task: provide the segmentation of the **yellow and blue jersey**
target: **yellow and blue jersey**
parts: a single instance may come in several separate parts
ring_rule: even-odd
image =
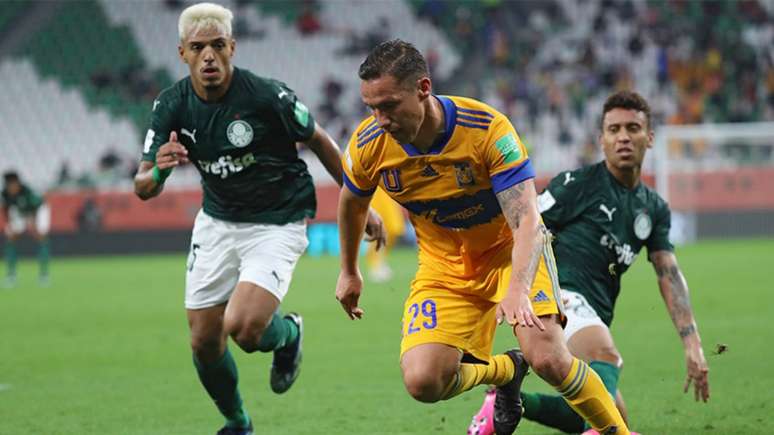
[[[495,194],[536,175],[524,145],[508,119],[490,106],[472,99],[452,96],[434,96],[442,104],[445,117],[445,132],[425,154],[409,143],[399,143],[380,127],[373,117],[366,118],[354,132],[343,156],[344,184],[354,193],[361,196],[371,196],[378,185],[408,211],[417,234],[420,268],[427,267],[444,275],[462,279],[474,279],[509,258],[513,242],[511,232]]]

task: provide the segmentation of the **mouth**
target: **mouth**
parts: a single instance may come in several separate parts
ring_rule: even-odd
[[[621,148],[616,151],[616,154],[622,157],[629,157],[633,156],[634,152],[635,151],[631,148]]]
[[[202,77],[206,79],[216,78],[219,74],[220,73],[219,68],[212,66],[208,66],[201,69]]]

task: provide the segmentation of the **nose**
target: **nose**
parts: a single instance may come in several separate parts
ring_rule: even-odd
[[[214,52],[212,48],[208,46],[207,48],[206,46],[203,52],[203,59],[204,61],[209,63],[214,61],[215,59]]]
[[[621,129],[618,133],[616,137],[616,141],[618,142],[625,143],[629,143],[631,140],[629,133],[625,129]]]
[[[390,126],[391,122],[388,116],[384,114],[385,113],[377,109],[373,110],[373,114],[377,122],[381,128],[386,129]]]

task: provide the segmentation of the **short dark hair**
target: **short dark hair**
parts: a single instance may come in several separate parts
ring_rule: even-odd
[[[6,184],[8,184],[12,182],[20,182],[20,178],[17,172],[12,170],[8,171],[3,174],[4,182]]]
[[[400,84],[409,79],[417,80],[425,76],[429,77],[429,72],[426,61],[420,52],[411,43],[398,39],[383,42],[374,47],[359,68],[358,74],[361,80],[369,80],[378,78],[384,75],[392,75]]]
[[[646,99],[639,94],[633,91],[623,90],[624,91],[619,91],[609,96],[604,103],[602,115],[600,122],[600,127],[603,127],[604,117],[609,111],[618,108],[630,110],[641,111],[645,114],[647,123],[647,128],[651,130],[651,109]]]

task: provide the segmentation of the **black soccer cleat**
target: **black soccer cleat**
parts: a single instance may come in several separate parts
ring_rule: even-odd
[[[254,435],[254,432],[252,422],[247,427],[243,428],[235,427],[231,427],[225,426],[218,431],[215,435]]]
[[[303,320],[299,314],[295,313],[289,313],[284,316],[294,322],[298,328],[298,336],[296,340],[282,348],[275,350],[270,375],[270,385],[273,392],[281,394],[287,391],[294,383],[300,372],[300,364],[302,360]]]
[[[496,388],[496,394],[494,406],[494,417],[493,419],[495,434],[500,435],[508,435],[513,434],[521,419],[523,412],[522,402],[520,393],[521,385],[525,377],[528,373],[528,365],[522,352],[518,349],[513,349],[505,352],[512,360],[515,366],[515,372],[513,378],[505,384]]]

